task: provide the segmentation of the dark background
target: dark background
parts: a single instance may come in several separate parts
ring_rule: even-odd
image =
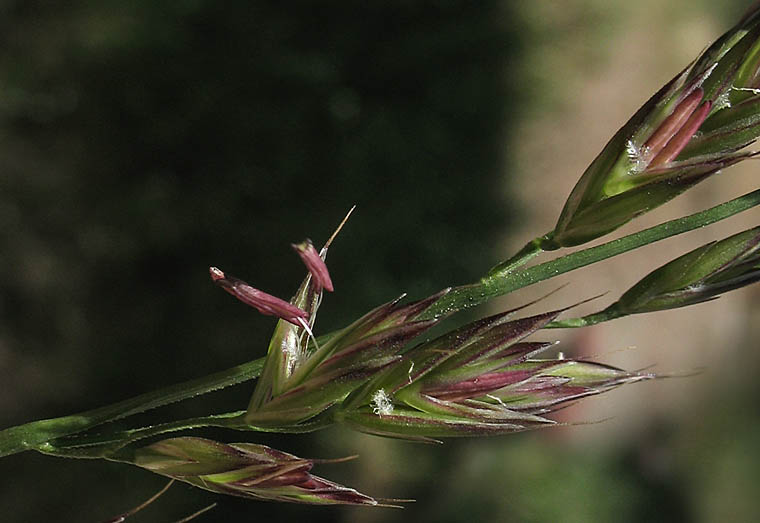
[[[337,292],[324,299],[318,332],[339,328],[372,307],[407,291],[413,298],[476,279],[497,261],[498,241],[522,215],[510,201],[514,132],[529,105],[540,98],[514,70],[527,70],[531,33],[516,2],[421,2],[75,1],[65,5],[26,0],[0,2],[0,379],[2,427],[86,410],[262,356],[275,321],[241,305],[209,283],[207,268],[213,264],[277,296],[291,296],[304,272],[289,244],[309,237],[320,245],[354,203],[358,209],[330,251],[329,264]],[[643,437],[601,454],[531,434],[483,441],[451,442],[440,448],[414,446],[331,430],[312,436],[261,436],[214,431],[199,433],[227,441],[259,441],[309,458],[361,454],[360,460],[315,471],[375,496],[418,499],[403,511],[292,506],[224,498],[179,485],[134,521],[172,521],[216,500],[220,506],[198,521],[264,520],[355,521],[464,521],[701,520],[688,478],[695,464],[672,449],[683,449],[683,429],[659,420],[647,423]],[[127,509],[159,489],[164,480],[143,471],[111,463],[63,460],[27,453],[6,458],[0,463],[2,521],[100,521]],[[733,408],[743,430],[734,437],[738,457],[753,451],[759,434],[755,389],[739,385],[723,414]],[[252,388],[248,384],[198,400],[158,411],[168,419],[244,407]],[[725,7],[719,27],[726,28],[742,9]],[[594,11],[592,2],[571,2],[581,18]],[[722,440],[708,431],[700,448],[707,452]]]

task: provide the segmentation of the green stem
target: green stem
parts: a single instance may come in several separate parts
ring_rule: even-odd
[[[333,423],[332,419],[327,416],[318,417],[311,421],[292,426],[272,427],[260,427],[247,424],[243,421],[245,410],[175,421],[136,429],[115,431],[103,433],[78,435],[59,438],[49,441],[37,447],[40,452],[61,457],[94,459],[98,458],[109,457],[124,447],[138,440],[173,432],[198,428],[213,427],[228,428],[233,430],[279,433],[307,433],[321,429]]]
[[[135,441],[157,435],[188,429],[208,427],[228,427],[231,419],[239,418],[245,411],[239,411],[230,413],[188,419],[135,429],[94,434],[76,435],[53,439],[38,446],[36,450],[43,453],[60,457],[79,458],[102,458]]]
[[[536,238],[529,242],[519,251],[513,256],[507,260],[498,264],[490,269],[486,277],[503,277],[526,263],[544,251],[542,245],[549,236],[549,234]]]
[[[628,315],[615,309],[609,308],[602,311],[578,318],[573,318],[562,320],[556,320],[546,325],[544,328],[577,328],[589,326],[616,319],[626,316]]]
[[[28,450],[37,449],[50,440],[81,432],[105,423],[123,418],[172,403],[191,398],[256,378],[260,373],[263,363],[263,358],[197,379],[177,384],[103,407],[98,408],[78,414],[63,417],[32,422],[0,431],[0,457]]]
[[[593,247],[582,250],[526,269],[489,274],[477,283],[454,288],[417,317],[421,320],[435,318],[445,314],[482,304],[493,298],[507,294],[519,289],[661,240],[712,224],[754,207],[760,204],[760,189],[706,210],[681,218],[672,220],[639,232]]]

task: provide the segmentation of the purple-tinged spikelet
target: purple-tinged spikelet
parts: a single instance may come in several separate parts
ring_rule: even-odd
[[[317,463],[334,462],[344,460],[316,460],[306,459],[262,445],[247,443],[237,443],[227,444],[203,438],[193,437],[178,437],[160,441],[133,451],[131,455],[120,458],[153,472],[217,493],[256,499],[318,505],[379,505],[376,500],[357,491],[311,474],[312,467]]]

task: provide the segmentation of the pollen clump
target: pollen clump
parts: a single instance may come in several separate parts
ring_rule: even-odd
[[[373,413],[379,416],[390,415],[393,411],[394,407],[391,399],[384,389],[379,389],[373,393],[371,403],[373,407]]]

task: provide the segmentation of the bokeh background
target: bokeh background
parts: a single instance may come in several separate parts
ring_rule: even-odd
[[[288,244],[309,237],[322,243],[352,204],[359,207],[329,254],[336,292],[322,306],[318,331],[327,332],[405,291],[416,298],[478,277],[529,239],[550,229],[574,182],[611,135],[647,98],[739,17],[749,2],[624,0],[291,2],[179,0],[175,2],[79,0],[54,5],[38,0],[0,0],[0,426],[83,411],[262,356],[275,321],[241,305],[208,282],[207,266],[214,264],[276,295],[289,296],[304,274]],[[760,512],[760,423],[757,344],[760,292],[751,288],[691,309],[629,318],[581,331],[543,333],[542,339],[562,339],[562,351],[626,367],[697,375],[626,387],[562,411],[562,421],[595,423],[491,439],[448,442],[441,447],[413,445],[330,429],[310,436],[261,436],[218,431],[200,433],[228,441],[259,441],[309,458],[362,454],[357,462],[321,467],[317,473],[380,497],[415,498],[404,510],[300,507],[224,498],[179,485],[133,521],[173,521],[215,500],[220,505],[198,521],[292,520],[381,522],[562,521],[753,521]],[[70,461],[26,453],[0,460],[0,513],[2,521],[101,521],[132,507],[164,485],[164,479],[134,468],[98,461]],[[474,314],[515,305],[569,282],[541,308],[610,292],[577,314],[604,306],[652,268],[704,242],[756,224],[759,213],[751,213],[506,297]],[[757,186],[757,164],[747,161],[622,230],[621,234],[718,203]],[[250,383],[157,412],[174,419],[242,407],[251,391]]]

